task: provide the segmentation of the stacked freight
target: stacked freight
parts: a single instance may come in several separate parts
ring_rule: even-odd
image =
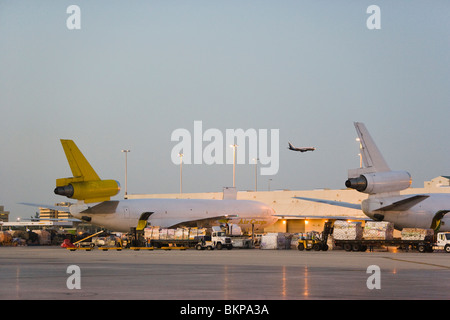
[[[179,228],[175,229],[161,228],[158,226],[149,227],[144,229],[144,235],[145,239],[150,240],[194,240],[198,237],[205,236],[206,234],[206,228]]]
[[[363,234],[363,230],[361,224],[361,222],[353,222],[341,221],[339,220],[334,223],[334,227],[333,238],[336,240],[358,240],[362,239]]]
[[[430,240],[432,239],[434,235],[434,231],[431,229],[408,228],[404,228],[401,233],[401,236],[402,240]]]
[[[397,239],[393,237],[393,224],[388,222],[377,222],[371,221],[366,223],[361,237],[359,236],[360,224],[353,222],[349,223],[336,221],[334,227],[333,238],[335,247],[342,248],[347,251],[364,251],[370,248],[394,246],[400,249],[405,250],[413,249],[422,252],[431,252],[435,249],[442,249],[450,253],[450,233],[438,233],[438,242],[434,242],[434,231],[430,229],[404,228],[401,234],[401,238]]]
[[[194,247],[202,238],[206,236],[206,228],[178,228],[176,229],[162,228],[158,226],[152,226],[144,229],[144,238],[147,246],[160,248],[163,247]]]
[[[367,223],[366,221],[363,231],[363,238],[367,240],[391,240],[393,239],[394,227],[392,223],[388,222],[380,222],[368,221]]]
[[[262,236],[261,235],[260,249],[290,249],[291,245],[291,241],[292,235],[287,233],[268,233]]]

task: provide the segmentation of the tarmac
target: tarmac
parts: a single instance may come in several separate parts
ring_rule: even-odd
[[[376,299],[382,300],[415,299],[445,300],[450,299],[448,287],[450,280],[450,254],[442,252],[426,253],[404,252],[352,252],[338,251],[316,252],[312,251],[243,249],[204,251],[189,250],[119,251],[69,251],[63,248],[38,246],[34,247],[0,247],[0,300],[66,300],[70,299],[85,300],[238,300],[310,300],[335,299],[343,300]]]

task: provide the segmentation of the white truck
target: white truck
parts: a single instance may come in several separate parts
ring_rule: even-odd
[[[432,249],[435,250],[445,250],[445,252],[450,253],[450,232],[441,232],[437,234],[436,241],[433,246]]]
[[[210,250],[216,249],[221,250],[224,248],[231,250],[233,247],[231,239],[229,236],[226,236],[226,232],[222,231],[220,227],[214,227],[216,226],[212,227],[212,231],[211,236],[206,236],[201,238],[203,239],[198,243],[197,243],[195,247],[197,250],[201,250],[205,249]]]

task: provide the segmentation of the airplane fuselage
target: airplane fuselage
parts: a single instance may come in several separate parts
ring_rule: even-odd
[[[273,216],[274,212],[272,208],[261,202],[249,200],[222,200],[200,199],[124,199],[126,200],[104,202],[105,206],[95,207],[99,204],[87,204],[80,202],[70,207],[71,214],[75,217],[83,220],[87,220],[94,225],[100,226],[113,231],[124,232],[129,232],[131,227],[136,227],[139,219],[144,212],[152,212],[147,222],[153,226],[159,226],[165,228],[176,226],[192,224],[192,221],[199,221],[199,224],[204,224],[213,217],[224,216],[230,217],[227,222],[239,225],[243,231],[250,231],[253,225],[254,231],[263,231],[264,228],[276,222],[277,218]]]
[[[450,231],[450,215],[445,215],[444,210],[450,208],[450,194],[423,194],[429,197],[410,208],[406,210],[376,210],[379,208],[391,203],[410,197],[411,195],[383,197],[377,195],[371,196],[367,199],[363,200],[361,206],[364,213],[369,217],[375,220],[381,220],[394,223],[396,229],[411,228],[423,228],[425,229],[434,228],[433,221],[439,213],[443,214],[438,231]]]

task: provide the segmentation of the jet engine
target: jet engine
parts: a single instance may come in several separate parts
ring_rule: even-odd
[[[114,196],[119,193],[120,189],[120,183],[114,180],[95,180],[93,181],[88,181],[72,182],[68,184],[63,186],[59,186],[54,189],[54,194],[65,196],[69,198],[80,200],[85,200],[85,202],[98,202],[106,200],[109,200],[110,197]]]
[[[405,171],[388,171],[386,172],[379,172],[362,174],[358,177],[354,178],[349,178],[345,183],[346,187],[351,188],[364,193],[372,194],[390,192],[403,190],[411,186],[411,177],[409,173]]]

